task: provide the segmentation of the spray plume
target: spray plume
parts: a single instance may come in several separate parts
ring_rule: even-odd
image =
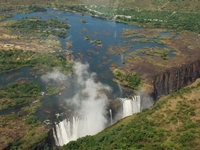
[[[76,140],[77,138],[82,137],[86,135],[93,135],[99,132],[105,128],[107,123],[106,114],[106,108],[108,100],[107,96],[103,93],[111,91],[110,87],[99,82],[95,81],[96,74],[88,72],[89,64],[83,64],[77,61],[74,65],[75,75],[71,76],[63,76],[63,74],[55,72],[52,73],[47,76],[45,76],[43,80],[55,80],[61,77],[67,82],[71,82],[71,87],[73,90],[74,95],[72,97],[65,100],[67,106],[72,107],[76,115],[69,119],[64,120],[55,126],[53,134],[54,133],[56,144],[60,146],[67,143],[72,140]]]
[[[74,75],[69,75],[67,76],[59,72],[53,72],[47,75],[42,76],[43,81],[48,82],[55,81],[57,82],[58,80],[66,82],[68,85],[70,90],[65,91],[67,92],[65,93],[70,95],[70,97],[65,99],[66,105],[72,109],[75,115],[70,118],[66,119],[55,125],[53,129],[54,138],[57,146],[61,146],[68,143],[70,141],[75,140],[81,137],[88,135],[93,135],[99,132],[104,129],[107,125],[106,110],[108,99],[105,93],[112,91],[109,86],[96,81],[96,73],[89,73],[89,63],[83,64],[79,62],[75,62],[74,67]],[[122,115],[116,115],[116,118],[112,119],[112,110],[109,110],[110,116],[110,120],[111,124],[122,118],[134,114],[132,113],[140,112],[142,109],[150,107],[153,103],[152,99],[147,95],[149,94],[142,92],[137,93],[142,97],[138,96],[133,97],[133,99],[121,98],[122,103],[123,107],[123,112],[118,112]],[[122,97],[122,87],[118,84],[120,90],[120,94]]]

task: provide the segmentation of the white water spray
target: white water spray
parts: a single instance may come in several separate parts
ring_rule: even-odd
[[[125,98],[118,98],[122,101],[123,105],[123,118],[127,116],[129,116],[133,114],[141,111],[141,100],[140,96],[135,96],[131,99]]]
[[[73,77],[69,77],[69,79],[66,79],[66,82],[73,83],[73,89],[75,94],[70,98],[66,99],[66,105],[73,108],[73,110],[77,115],[73,117],[68,120],[65,119],[55,126],[54,133],[54,137],[55,141],[58,146],[61,146],[68,143],[68,142],[72,140],[76,140],[77,138],[82,137],[88,135],[93,135],[101,131],[105,128],[107,124],[106,113],[106,107],[108,100],[108,99],[105,93],[111,91],[110,87],[99,82],[95,82],[95,78],[96,74],[94,73],[89,73],[88,71],[89,65],[87,64],[82,64],[78,62],[77,61],[74,65],[75,74]]]
[[[109,109],[110,116],[110,120],[111,126],[113,123],[112,111],[113,110]]]
[[[120,96],[121,98],[123,94],[123,90],[120,84],[118,83],[117,82],[120,92]]]
[[[140,96],[136,96],[131,99],[125,98],[118,98],[122,101],[123,107],[123,115],[118,117],[115,113],[114,120],[112,112],[111,108],[109,111],[110,117],[108,121],[105,114],[107,114],[106,110],[108,99],[105,93],[112,91],[110,87],[99,82],[95,82],[95,78],[96,74],[88,72],[89,65],[87,64],[75,63],[74,66],[75,74],[73,77],[64,75],[57,72],[53,72],[48,75],[43,76],[43,81],[49,82],[52,80],[58,81],[60,80],[64,81],[68,83],[69,87],[74,93],[71,97],[65,100],[67,106],[74,109],[72,110],[77,114],[69,119],[65,119],[59,123],[54,126],[53,130],[53,134],[56,146],[61,146],[71,141],[87,135],[93,135],[103,130],[108,124],[107,122],[112,125],[115,122],[122,117],[124,117],[134,114],[132,113],[140,112],[142,107]],[[120,92],[120,96],[122,96],[123,92],[120,84],[118,84]]]

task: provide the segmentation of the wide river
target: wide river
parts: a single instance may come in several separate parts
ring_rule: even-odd
[[[149,42],[151,43],[145,42],[146,43],[138,42],[133,42],[131,38],[122,38],[121,31],[126,28],[132,29],[137,28],[141,28],[137,26],[131,26],[121,23],[117,23],[113,21],[109,21],[97,18],[92,17],[88,15],[84,15],[65,11],[54,10],[48,8],[46,12],[38,12],[27,14],[16,14],[11,18],[6,20],[19,20],[23,18],[34,16],[40,16],[42,20],[50,19],[54,19],[59,20],[65,22],[71,26],[70,29],[66,30],[68,37],[64,39],[56,38],[61,41],[62,45],[62,51],[61,53],[71,49],[76,61],[80,61],[83,63],[89,63],[89,72],[95,72],[97,75],[97,80],[104,84],[109,85],[113,90],[112,94],[114,98],[119,97],[125,97],[127,93],[125,92],[120,92],[120,86],[112,81],[113,75],[109,67],[113,64],[119,67],[123,67],[124,63],[124,58],[131,52],[141,48],[148,47],[165,47],[165,45]],[[42,106],[38,111],[37,115],[41,121],[43,121],[48,118],[51,118],[52,115],[55,116],[55,113],[61,113],[59,108],[64,104],[63,99],[67,94],[62,94],[55,96],[46,96],[42,102]],[[39,74],[36,78],[36,72],[27,67],[18,70],[0,74],[0,84],[5,85],[16,80],[18,78],[24,78],[32,80],[42,84]],[[108,54],[108,48],[111,46],[118,46],[129,47],[127,51],[123,53],[119,54]],[[98,46],[96,43],[92,43],[89,41],[97,39],[101,40],[102,45]],[[73,42],[72,47],[66,48],[66,42]],[[77,20],[87,20],[87,24],[79,22]],[[84,40],[84,36],[90,36],[90,40],[86,40]],[[10,112],[9,111],[0,111],[0,114],[4,114]],[[15,107],[8,110],[14,111]],[[11,78],[7,79],[8,75]],[[16,109],[16,111],[20,108]]]

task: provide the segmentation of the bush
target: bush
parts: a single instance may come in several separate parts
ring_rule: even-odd
[[[26,124],[33,124],[37,123],[37,117],[32,115],[30,115],[25,121]]]

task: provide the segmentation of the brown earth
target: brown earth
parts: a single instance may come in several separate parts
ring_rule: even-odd
[[[125,70],[129,72],[133,72],[134,71],[147,83],[154,86],[154,93],[156,98],[157,98],[163,95],[168,94],[177,90],[193,82],[200,77],[200,35],[196,34],[186,33],[182,33],[181,36],[174,39],[166,39],[165,42],[168,48],[173,49],[171,50],[176,50],[176,57],[170,57],[166,60],[160,57],[156,56],[138,56],[134,58],[126,64]]]

